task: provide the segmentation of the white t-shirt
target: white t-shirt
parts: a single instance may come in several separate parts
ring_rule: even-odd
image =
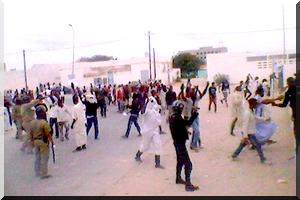
[[[66,122],[70,120],[71,116],[71,114],[69,110],[66,106],[60,107],[61,106],[57,106],[57,121],[60,122]]]

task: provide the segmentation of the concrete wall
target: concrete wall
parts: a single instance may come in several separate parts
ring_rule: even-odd
[[[149,70],[149,64],[148,58],[134,58],[136,59],[125,60],[107,61],[103,62],[83,63],[75,63],[74,69],[75,77],[75,86],[89,86],[92,82],[94,85],[94,79],[99,78],[108,78],[108,74],[106,72],[92,77],[84,77],[84,74],[91,73],[97,73],[97,70],[91,70],[91,67],[95,67],[100,69],[113,66],[117,66],[130,65],[131,71],[114,72],[113,75],[114,84],[125,84],[131,81],[136,81],[141,80],[141,70]],[[42,64],[36,65],[27,70],[28,85],[29,89],[34,90],[36,86],[40,83],[44,83],[48,82],[53,83],[62,83],[63,85],[70,86],[70,82],[68,77],[72,71],[72,66],[69,64],[55,64],[57,65],[49,64]],[[156,75],[157,79],[167,84],[168,82],[168,67],[170,67],[170,82],[176,79],[178,71],[180,77],[180,69],[171,69],[170,59],[166,58],[160,59],[158,58],[156,61],[156,69],[157,73]],[[20,89],[25,87],[24,75],[23,71],[9,71],[4,73],[4,89]],[[152,76],[154,79],[154,68],[152,63]]]
[[[214,75],[218,73],[225,74],[229,75],[230,82],[234,84],[246,79],[247,74],[250,73],[253,77],[258,76],[261,81],[264,77],[269,81],[269,76],[273,71],[273,66],[268,64],[267,66],[258,67],[257,62],[247,62],[247,56],[254,56],[249,54],[243,53],[226,53],[222,54],[208,54],[207,67],[208,81],[213,81]],[[290,64],[289,61],[286,67],[286,77],[291,76],[296,72],[296,63]]]

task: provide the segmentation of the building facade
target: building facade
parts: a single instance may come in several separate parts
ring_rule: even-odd
[[[268,81],[270,76],[274,71],[278,75],[280,66],[283,66],[283,71],[284,75],[283,80],[290,76],[294,76],[296,72],[296,54],[294,53],[283,55],[279,53],[277,54],[255,55],[247,53],[224,53],[222,54],[211,54],[207,56],[207,72],[209,81],[213,81],[215,75],[219,73],[229,75],[230,81],[232,83],[239,83],[239,81],[244,80],[245,82],[246,76],[250,73],[253,77],[257,75],[260,79],[266,78]]]
[[[75,78],[72,82],[77,86],[89,86],[91,83],[96,85],[101,84],[125,84],[131,81],[146,81],[150,78],[149,63],[148,58],[133,58],[126,60],[114,60],[98,62],[83,62],[75,63],[74,70]],[[54,83],[61,83],[69,86],[71,82],[69,78],[71,74],[72,68],[71,64],[39,64],[31,67],[27,72],[28,85],[29,89],[34,89],[40,83],[47,83],[45,82]],[[172,67],[170,58],[156,58],[156,80],[162,80],[163,83],[168,84],[173,82],[178,77],[180,77],[180,69],[173,69]],[[4,73],[5,79],[4,89],[19,89],[24,87],[24,71],[9,71]],[[154,67],[152,62],[152,76],[154,78]]]
[[[227,47],[219,47],[215,48],[211,46],[207,46],[209,47],[200,47],[199,49],[193,50],[180,51],[179,53],[189,53],[198,57],[200,57],[198,58],[204,61],[207,62],[207,55],[210,54],[215,54],[224,53],[228,52],[228,51]]]

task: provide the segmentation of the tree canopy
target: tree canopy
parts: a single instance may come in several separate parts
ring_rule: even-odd
[[[173,60],[173,67],[176,68],[180,68],[181,70],[181,74],[182,78],[195,78],[200,67],[200,65],[204,64],[204,61],[201,60],[196,56],[189,53],[181,53],[177,55],[176,55]]]

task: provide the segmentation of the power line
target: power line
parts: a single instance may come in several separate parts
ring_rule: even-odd
[[[275,28],[277,29],[272,29],[256,30],[249,31],[233,32],[215,32],[199,33],[195,32],[183,33],[165,33],[167,35],[177,35],[186,36],[205,35],[209,35],[230,34],[244,34],[249,33],[264,32],[281,31],[283,30],[283,28]],[[298,29],[295,27],[289,27],[287,28],[284,29],[286,30]],[[163,33],[153,33],[153,35],[160,35],[165,34]]]
[[[160,36],[158,35],[163,35],[172,36],[170,35],[177,36],[186,36],[184,37],[193,36],[197,36],[216,35],[226,35],[243,34],[252,33],[267,32],[282,31],[283,29],[284,28],[277,28],[275,29],[253,30],[251,31],[231,32],[217,32],[199,33],[195,32],[183,33],[173,33],[175,32],[167,33],[158,33],[160,32],[154,33],[152,31],[151,35],[155,35]],[[75,47],[76,49],[90,47],[94,46],[98,46],[115,43],[126,40],[131,39],[133,38],[131,36],[130,38],[126,38],[114,40],[107,41],[96,43],[89,44],[85,45],[82,45]],[[46,52],[53,51],[68,50],[73,48],[71,47],[67,47],[63,48],[58,48],[39,50],[27,50],[27,53]],[[19,51],[17,52],[3,53],[7,56],[9,55],[20,54],[23,52]],[[288,27],[284,30],[290,30],[297,29],[296,27]]]

